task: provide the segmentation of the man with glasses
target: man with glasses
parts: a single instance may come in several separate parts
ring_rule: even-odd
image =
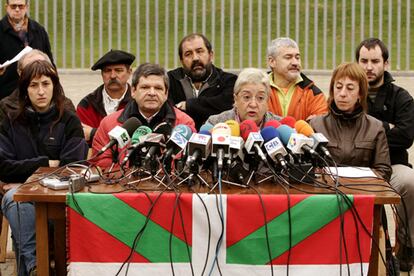
[[[0,21],[0,64],[15,57],[24,47],[29,46],[33,48],[38,49],[47,54],[52,62],[53,64],[53,59],[48,35],[45,29],[38,23],[27,16],[27,13],[29,9],[29,0],[7,0],[5,5],[6,11],[6,15]],[[0,99],[1,99],[11,94],[17,86],[18,75],[16,70],[17,64],[13,63],[5,68],[0,69]]]

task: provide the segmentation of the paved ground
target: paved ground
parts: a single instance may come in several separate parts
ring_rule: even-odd
[[[102,81],[100,75],[100,73],[87,70],[62,70],[60,73],[60,78],[66,94],[73,102],[76,106],[81,99],[88,93],[94,90]],[[317,74],[308,74],[309,77],[326,93],[329,87],[330,75],[325,73]],[[399,76],[395,78],[397,84],[407,89],[411,89],[411,92],[414,97],[414,77],[410,76]],[[8,259],[6,263],[0,265],[0,275],[7,276],[14,275],[14,259]],[[410,148],[411,163],[414,163],[414,147]],[[391,217],[389,219],[391,226],[390,233],[393,237],[394,232],[393,228],[394,226]],[[11,248],[11,243],[9,240],[9,256],[12,257]],[[407,273],[402,273],[401,276],[410,275]]]

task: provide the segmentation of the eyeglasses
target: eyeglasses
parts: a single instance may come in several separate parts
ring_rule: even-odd
[[[267,97],[263,95],[255,95],[257,96],[248,95],[244,94],[239,96],[242,102],[247,103],[252,102],[254,98],[256,102],[257,103],[261,104],[266,102],[267,101]]]
[[[18,7],[20,11],[21,10],[25,8],[26,6],[26,4],[9,4],[11,5],[7,5],[13,10],[16,10]]]

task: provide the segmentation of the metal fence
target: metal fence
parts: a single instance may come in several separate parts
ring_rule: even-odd
[[[45,26],[49,34],[55,59],[60,68],[89,68],[103,53],[112,48],[122,49],[137,55],[136,65],[146,61],[159,63],[170,69],[179,66],[177,47],[181,38],[191,32],[202,32],[211,40],[215,53],[215,64],[229,70],[238,70],[244,67],[266,68],[266,47],[271,40],[280,36],[290,36],[298,42],[302,53],[302,65],[305,70],[331,69],[341,62],[354,60],[354,49],[362,39],[373,36],[381,38],[387,45],[390,51],[392,70],[407,71],[414,70],[414,53],[411,49],[413,24],[411,0],[245,0],[88,0],[30,0],[30,16]],[[4,6],[5,0],[0,0],[0,5]]]

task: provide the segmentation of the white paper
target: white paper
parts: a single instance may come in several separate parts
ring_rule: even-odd
[[[23,55],[31,51],[33,49],[29,46],[26,46],[23,50],[16,55],[12,60],[8,60],[2,64],[0,65],[0,69],[6,67],[11,64],[18,61]]]
[[[367,167],[337,167],[337,169],[334,167],[327,167],[329,168],[324,168],[325,172],[326,172],[333,175],[337,175],[340,177],[348,177],[352,178],[365,177],[377,177],[377,175],[373,172],[371,168]]]

